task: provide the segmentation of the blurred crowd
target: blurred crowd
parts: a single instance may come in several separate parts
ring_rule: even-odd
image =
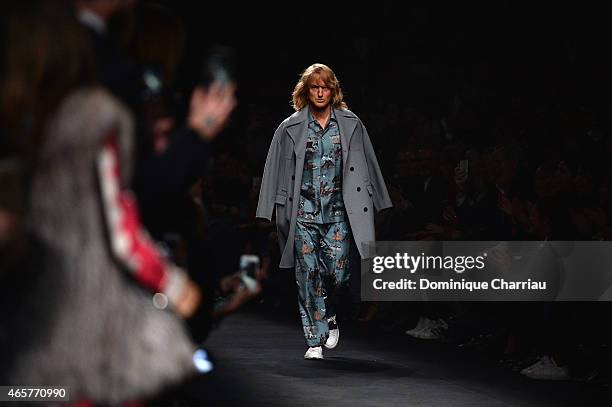
[[[0,221],[0,279],[9,292],[0,301],[0,348],[7,366],[3,382],[52,384],[60,378],[86,403],[114,404],[152,398],[163,389],[198,373],[193,358],[214,328],[245,303],[269,313],[291,312],[297,318],[293,275],[277,269],[280,258],[274,225],[254,218],[260,179],[272,133],[285,113],[263,103],[236,104],[236,83],[217,80],[206,71],[206,53],[201,54],[202,73],[187,88],[175,86],[187,35],[180,19],[166,8],[146,2],[84,0],[56,2],[39,0],[13,6],[6,16],[3,55]],[[495,95],[488,89],[467,83],[435,109],[415,103],[383,99],[368,87],[349,92],[349,103],[367,125],[395,206],[377,216],[377,240],[609,240],[612,236],[612,130],[608,111],[570,99],[546,104],[528,97]],[[507,366],[532,379],[610,380],[610,331],[604,321],[610,308],[604,303],[499,302],[495,303],[383,303],[359,301],[359,272],[354,272],[346,302],[345,322],[368,332],[384,332],[482,349]],[[239,269],[243,254],[257,255],[261,262],[252,274]],[[353,44],[363,60],[368,60],[368,40]]]
[[[399,126],[396,119],[382,120],[389,127],[372,134],[386,134],[393,128],[400,128],[404,135],[391,141],[373,139],[388,166],[386,173],[394,208],[378,215],[377,240],[554,241],[608,241],[612,236],[610,188],[612,149],[609,115],[580,105],[561,106],[552,102],[549,106],[536,106],[528,99],[515,98],[511,109],[501,114],[490,107],[485,91],[473,89],[469,99],[457,94],[448,102],[452,107],[445,116],[430,117],[414,109],[407,109]],[[577,302],[570,303],[533,302],[457,303],[369,303],[357,318],[361,322],[421,340],[445,341],[461,347],[474,347],[484,350],[501,363],[529,378],[544,380],[597,380],[610,385],[610,328],[596,322],[610,312],[607,302]],[[554,272],[560,282],[560,289],[581,279],[559,266]],[[593,298],[599,298],[610,285],[610,281],[601,281],[601,290]],[[534,111],[540,112],[536,118],[528,114]]]

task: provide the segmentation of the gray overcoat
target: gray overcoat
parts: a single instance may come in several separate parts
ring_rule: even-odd
[[[285,119],[275,131],[266,160],[261,186],[256,217],[270,220],[275,209],[279,243],[282,254],[280,268],[294,268],[294,237],[306,146],[308,119],[308,109],[304,108]],[[361,244],[375,242],[374,210],[379,211],[392,206],[390,198],[376,158],[374,150],[365,127],[361,121],[352,111],[333,108],[339,125],[343,159],[343,177],[342,190],[344,203],[355,242],[362,258],[365,258],[365,249]]]

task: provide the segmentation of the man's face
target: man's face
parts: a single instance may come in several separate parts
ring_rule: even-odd
[[[309,82],[308,87],[308,95],[309,103],[314,107],[318,109],[323,109],[327,107],[330,103],[332,95],[332,91],[321,78],[319,75],[313,75],[313,79]]]

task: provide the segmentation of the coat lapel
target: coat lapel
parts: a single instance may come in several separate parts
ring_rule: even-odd
[[[303,164],[304,155],[306,144],[305,140],[307,135],[307,118],[308,112],[306,107],[298,112],[294,113],[290,118],[287,124],[287,132],[294,144],[294,149],[296,156],[296,161],[302,161]]]
[[[357,121],[355,115],[347,111],[334,108],[334,112],[339,125],[342,148],[343,163],[346,163],[351,139],[357,125]]]

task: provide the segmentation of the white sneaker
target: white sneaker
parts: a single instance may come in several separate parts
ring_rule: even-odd
[[[336,347],[338,343],[339,339],[339,329],[331,329],[333,330],[329,330],[329,335],[326,342],[324,344],[327,349],[332,349]]]
[[[415,331],[409,334],[415,338],[420,339],[440,339],[442,336],[442,331],[447,330],[449,325],[442,319],[432,320],[425,317],[425,321],[421,329]]]
[[[448,329],[448,325],[445,321],[441,319],[435,320],[430,320],[430,323],[424,328],[419,331],[415,332],[413,336],[419,339],[439,339],[443,336],[442,332]]]
[[[441,338],[441,334],[440,327],[434,326],[429,326],[417,332],[412,336],[418,339],[425,339],[429,340],[434,339],[439,339]]]
[[[328,323],[330,328],[329,331],[329,335],[324,345],[327,349],[332,349],[336,347],[338,343],[339,339],[339,329],[338,325],[336,321],[336,317],[335,316],[328,319]],[[332,327],[336,327],[334,328],[332,330]]]
[[[322,360],[323,358],[322,348],[320,346],[316,347],[309,347],[304,356],[304,359],[311,360]]]
[[[414,336],[415,333],[422,330],[423,329],[427,326],[431,324],[433,321],[425,317],[421,316],[418,321],[417,325],[412,329],[405,331],[406,336],[407,335]]]
[[[539,369],[543,366],[545,366],[551,364],[550,358],[547,355],[539,357],[538,361],[527,367],[526,367],[520,371],[520,374],[525,375],[531,371],[538,369]]]
[[[444,320],[440,318],[436,320],[436,322],[437,326],[445,330],[447,330],[449,326],[448,327],[448,323]]]
[[[541,361],[520,372],[522,374],[532,379],[541,380],[570,380],[570,374],[568,366],[560,366],[551,358],[546,356],[541,359]]]

